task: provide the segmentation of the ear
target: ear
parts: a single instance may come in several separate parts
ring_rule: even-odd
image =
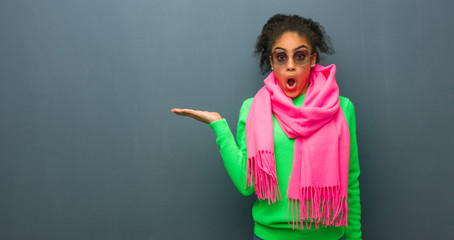
[[[317,52],[316,54],[315,52],[311,58],[310,63],[311,61],[311,67],[314,67],[316,63],[317,56]]]
[[[271,68],[272,71],[273,69],[273,67],[272,58],[273,57],[269,56],[269,61]]]

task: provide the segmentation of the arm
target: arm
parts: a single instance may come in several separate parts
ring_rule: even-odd
[[[353,104],[349,101],[347,108],[347,112],[346,116],[350,133],[350,158],[349,169],[348,192],[348,204],[349,208],[348,221],[348,227],[345,228],[345,232],[346,240],[357,240],[361,239],[361,214],[360,195],[359,182],[358,178],[360,174],[357,143],[356,134],[356,123],[355,112]]]
[[[245,101],[241,107],[237,131],[237,136],[238,146],[225,119],[213,122],[210,125],[217,136],[216,141],[220,148],[220,153],[223,159],[224,165],[232,181],[240,193],[246,196],[250,195],[254,192],[254,188],[246,187],[247,154],[245,132],[245,124],[251,101]]]
[[[238,125],[238,147],[230,129],[225,119],[224,119],[216,112],[212,112],[189,109],[183,109],[175,108],[170,111],[178,115],[190,117],[199,121],[210,125],[217,136],[216,141],[220,148],[220,152],[224,162],[227,171],[234,184],[242,195],[251,195],[254,191],[253,187],[245,189],[246,183],[246,171],[247,155],[245,133],[245,124],[250,105],[252,101],[245,101],[240,111],[240,117]]]

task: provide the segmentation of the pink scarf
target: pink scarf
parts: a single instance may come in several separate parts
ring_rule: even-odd
[[[350,136],[347,123],[339,102],[339,91],[335,78],[336,69],[334,64],[326,67],[317,65],[311,69],[310,82],[302,107],[295,107],[291,98],[287,97],[277,83],[273,72],[264,80],[265,86],[260,89],[254,98],[250,108],[246,122],[246,140],[248,156],[247,171],[247,186],[254,186],[258,200],[268,199],[269,204],[281,198],[277,180],[274,152],[273,122],[272,113],[274,114],[287,137],[295,139],[292,170],[288,185],[288,197],[289,213],[291,204],[293,223],[293,228],[299,225],[303,229],[302,221],[306,220],[306,228],[310,229],[313,221],[318,229],[320,223],[325,226],[347,226],[348,205],[347,200],[350,142]]]

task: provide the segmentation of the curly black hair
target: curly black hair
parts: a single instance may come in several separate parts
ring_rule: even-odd
[[[270,48],[275,44],[276,40],[286,32],[295,32],[306,39],[312,48],[312,53],[310,54],[316,53],[316,64],[320,61],[320,52],[329,55],[334,53],[334,50],[331,44],[329,36],[325,32],[323,27],[317,22],[311,19],[302,17],[297,15],[291,15],[277,14],[272,16],[263,27],[261,34],[258,36],[254,52],[255,56],[260,56],[260,68],[263,75],[272,69],[269,63],[269,57],[272,53]]]

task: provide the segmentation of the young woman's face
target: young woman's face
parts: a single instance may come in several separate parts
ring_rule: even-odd
[[[305,93],[309,84],[309,79],[311,67],[315,65],[316,60],[316,56],[315,52],[311,57],[312,48],[307,41],[296,32],[286,32],[280,37],[279,37],[271,49],[272,53],[270,60],[271,66],[273,70],[277,81],[282,90],[288,97],[293,98],[297,97]]]

